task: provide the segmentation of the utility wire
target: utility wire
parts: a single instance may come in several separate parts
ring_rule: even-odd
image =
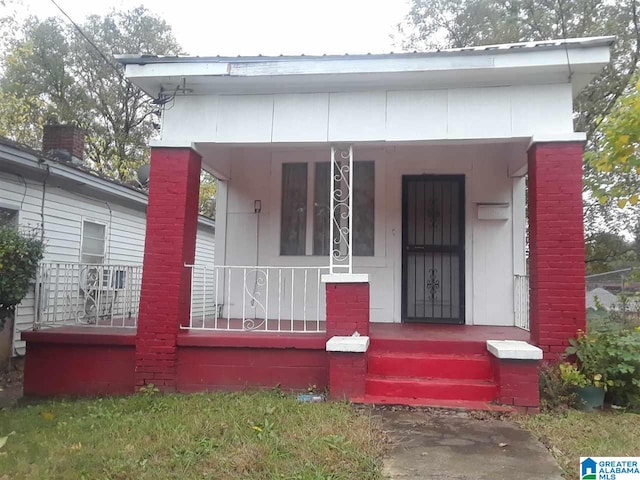
[[[119,78],[130,86],[139,91],[142,91],[138,86],[131,82],[115,64],[102,51],[81,28],[62,8],[55,0],[50,0],[60,12],[64,15],[77,31],[96,51],[105,62],[115,71]],[[166,104],[174,100],[180,87],[178,85],[173,95],[165,97],[160,96],[154,99],[153,103],[162,107]]]
[[[573,74],[571,66],[568,49],[567,41],[567,37],[566,24],[564,14],[564,9],[563,11],[564,6],[561,0],[558,0],[557,3],[559,8],[559,12],[561,24],[561,29],[564,42],[564,48],[566,56],[568,72],[568,78],[570,82]]]
[[[126,78],[122,72],[107,56],[101,50],[89,37],[82,29],[60,6],[55,0],[50,0],[55,6],[68,20],[74,27],[77,31],[96,51],[105,62],[115,71],[119,78],[135,88],[139,88],[136,86]]]

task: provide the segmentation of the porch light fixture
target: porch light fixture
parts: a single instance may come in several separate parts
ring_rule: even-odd
[[[254,200],[254,213],[261,213],[262,206],[261,205],[261,200]]]

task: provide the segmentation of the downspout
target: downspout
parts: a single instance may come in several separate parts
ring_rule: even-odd
[[[41,160],[42,163],[46,169],[46,173],[42,183],[41,209],[40,212],[41,221],[40,226],[40,240],[44,242],[45,219],[44,210],[45,206],[46,188],[48,178],[50,174],[50,168],[48,164]]]

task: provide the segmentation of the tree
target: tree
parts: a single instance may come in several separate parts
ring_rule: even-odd
[[[587,274],[595,274],[630,267],[636,267],[640,264],[636,244],[626,240],[621,236],[613,233],[603,232],[598,232],[587,237],[586,242],[586,268]]]
[[[4,74],[0,81],[0,134],[37,149],[41,147],[42,128],[47,121],[77,124],[86,134],[85,144],[87,166],[105,175],[123,181],[134,179],[137,167],[149,161],[148,141],[153,136],[159,120],[160,108],[143,92],[125,79],[123,68],[112,57],[119,53],[146,53],[164,55],[180,54],[181,50],[167,23],[140,6],[127,11],[114,11],[104,16],[91,15],[80,26],[81,32],[57,18],[41,19],[29,17],[13,39],[6,32],[16,28],[15,14],[0,18],[0,40],[9,46],[2,63]],[[211,198],[215,196],[215,178],[203,173],[201,191],[201,213],[211,216],[213,212]]]
[[[617,100],[626,90],[635,72],[640,54],[640,24],[638,19],[637,0],[464,0],[410,0],[410,13],[399,26],[398,42],[404,49],[433,48],[457,48],[466,46],[603,35],[617,35],[617,40],[612,52],[612,62],[602,75],[591,83],[580,95],[576,103],[577,116],[576,127],[578,131],[586,131],[591,142],[596,142],[598,128]]]
[[[122,68],[112,59],[115,53],[148,53],[170,55],[180,53],[180,48],[167,23],[141,6],[127,11],[114,11],[104,16],[91,15],[80,27],[87,38],[56,17],[41,21],[33,16],[24,23],[20,37],[12,42],[9,52],[4,59],[4,76],[0,83],[1,96],[12,101],[2,107],[11,121],[0,122],[0,132],[37,148],[34,131],[46,121],[54,120],[64,123],[75,123],[86,132],[86,151],[91,167],[100,172],[123,181],[133,178],[136,167],[148,159],[147,143],[153,133],[159,111],[153,100],[125,79]]]
[[[214,176],[203,170],[201,174],[200,181],[199,213],[206,216],[215,218],[215,201],[217,190],[217,181]]]
[[[37,266],[43,255],[44,247],[42,240],[34,232],[28,233],[19,232],[15,227],[4,225],[0,227],[0,330],[2,330],[7,319],[11,318],[16,307],[22,300],[26,294],[31,280],[35,277]]]
[[[598,151],[592,153],[587,157],[589,164],[594,170],[590,178],[592,191],[598,200],[604,205],[614,200],[621,209],[630,204],[631,208],[637,205],[640,198],[640,81],[638,81],[629,92],[618,101],[615,108],[602,124],[602,134]]]

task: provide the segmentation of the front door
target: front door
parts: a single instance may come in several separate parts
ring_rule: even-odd
[[[464,175],[420,175],[418,176],[403,176],[402,197],[403,201],[402,222],[403,231],[402,288],[402,320],[408,322],[418,322],[464,324]]]

